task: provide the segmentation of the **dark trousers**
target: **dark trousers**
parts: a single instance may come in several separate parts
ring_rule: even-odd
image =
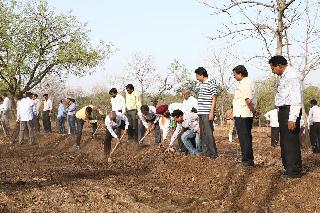
[[[53,131],[51,129],[51,122],[50,117],[49,115],[50,111],[43,111],[43,122],[44,130],[45,132],[49,132]]]
[[[311,125],[310,126],[310,141],[312,146],[313,152],[318,153],[320,152],[320,122],[315,122]]]
[[[129,122],[128,133],[129,139],[135,139],[133,140],[138,141],[138,121],[136,115],[137,117],[137,110],[128,110],[127,113],[128,120]]]
[[[271,146],[275,147],[275,145],[276,147],[279,141],[279,137],[280,131],[279,127],[271,127]]]
[[[154,139],[156,144],[160,144],[161,142],[161,132],[160,127],[158,121],[155,125],[154,123],[155,127],[155,139]],[[146,129],[142,123],[141,121],[138,125],[138,139],[140,142],[140,139],[144,136],[145,132]]]
[[[108,129],[106,129],[106,133],[104,143],[104,154],[106,158],[109,157],[111,149],[111,142],[113,137],[112,136]],[[122,132],[120,131],[125,129],[125,122],[123,121],[121,121],[121,125],[118,127],[114,129],[114,130],[118,137],[120,137],[121,133]]]
[[[76,119],[75,115],[68,115],[67,119],[68,121],[68,125],[70,130],[70,134],[75,135],[76,133]]]
[[[241,150],[242,156],[242,161],[243,163],[248,165],[252,165],[254,159],[252,145],[252,136],[251,129],[252,131],[253,118],[251,117],[234,117],[235,122],[235,126],[237,131],[238,136]]]
[[[85,122],[84,120],[76,118],[77,128],[76,143],[77,146],[80,146],[81,137],[82,137],[83,126]],[[97,130],[97,123],[91,123],[91,125],[93,133]]]
[[[140,122],[142,121],[138,122],[138,140],[140,141],[143,136],[144,136],[146,129],[142,122]]]
[[[280,141],[281,153],[282,163],[285,169],[290,177],[294,177],[301,176],[302,166],[301,154],[300,143],[300,135],[299,137],[300,129],[300,122],[301,112],[300,115],[296,121],[296,127],[294,131],[290,131],[288,128],[288,123],[290,108],[289,106],[285,107],[280,107],[278,113],[278,118],[280,130]]]
[[[200,134],[201,142],[203,149],[203,154],[207,155],[211,157],[217,157],[217,150],[215,140],[213,136],[213,130],[214,130],[213,126],[213,122],[209,120],[209,115],[205,115],[201,114],[200,113],[199,118]]]
[[[40,130],[40,128],[39,115],[34,115],[33,121],[34,123],[34,130],[37,132],[41,131]]]
[[[65,119],[67,118],[63,117],[59,117],[58,119],[57,117],[58,123],[58,132],[61,134],[65,133]]]

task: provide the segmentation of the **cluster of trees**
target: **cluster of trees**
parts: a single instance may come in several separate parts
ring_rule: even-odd
[[[86,25],[70,14],[58,14],[49,7],[46,1],[32,1],[0,0],[0,90],[9,92],[11,96],[24,93],[29,90],[49,92],[58,99],[71,95],[79,100],[77,104],[90,103],[110,109],[108,90],[115,85],[119,89],[123,89],[127,83],[132,83],[142,92],[142,103],[153,105],[181,101],[180,91],[187,87],[197,96],[197,85],[193,71],[188,69],[182,62],[175,59],[168,65],[168,70],[159,70],[152,56],[137,52],[132,55],[126,66],[126,75],[114,79],[110,78],[108,84],[109,88],[101,88],[90,95],[85,94],[80,90],[71,90],[65,87],[64,80],[70,74],[81,76],[91,74],[107,59],[112,55],[113,47],[111,43],[100,42],[96,47],[90,41]],[[274,54],[281,54],[287,57],[290,65],[300,70],[303,81],[310,72],[319,69],[320,63],[319,43],[320,29],[319,15],[320,3],[315,0],[276,0],[267,2],[258,0],[247,1],[243,0],[215,1],[203,0],[199,1],[210,9],[216,17],[221,17],[223,21],[214,35],[208,37],[213,40],[219,39],[224,40],[226,48],[209,53],[206,67],[211,75],[217,80],[219,87],[218,111],[219,119],[223,124],[225,111],[231,106],[232,93],[235,83],[231,70],[239,62],[251,62],[257,64],[266,64],[267,59]],[[274,95],[276,91],[277,78],[271,75],[257,82],[257,88],[258,110],[263,114],[274,107]],[[235,48],[243,42],[254,40],[260,45],[253,54],[246,57],[240,57],[228,51],[229,47]],[[305,92],[305,107],[307,111],[310,106],[308,102],[311,98],[320,98],[318,87],[306,87]],[[270,70],[262,65],[261,69]]]
[[[47,76],[52,76],[59,77],[62,81],[70,74],[80,76],[89,74],[95,71],[95,68],[111,55],[112,51],[112,44],[103,42],[96,46],[92,45],[88,36],[89,31],[84,23],[81,23],[76,17],[69,14],[58,14],[50,8],[45,0],[39,1],[32,1],[0,0],[0,90],[9,92],[11,96],[17,95],[33,89],[45,80]]]

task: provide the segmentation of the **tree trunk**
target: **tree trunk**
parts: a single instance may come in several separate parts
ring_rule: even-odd
[[[302,116],[301,120],[302,118],[304,122],[304,129],[305,133],[303,138],[305,139],[302,141],[301,142],[302,146],[307,147],[307,148],[311,147],[310,139],[309,134],[308,126],[307,115],[305,109],[304,104],[302,104]]]

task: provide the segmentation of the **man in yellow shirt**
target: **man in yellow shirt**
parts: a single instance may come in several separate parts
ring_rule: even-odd
[[[126,113],[129,121],[128,138],[128,139],[132,139],[137,142],[138,142],[138,124],[137,113],[141,106],[140,94],[134,91],[134,88],[132,84],[128,84],[126,87],[127,92],[126,93]]]
[[[82,133],[83,127],[85,122],[89,122],[91,125],[93,133],[97,130],[98,115],[103,116],[104,113],[99,109],[96,107],[92,105],[87,105],[79,110],[76,114],[77,131],[76,140],[76,148],[79,149],[80,149],[80,144]]]

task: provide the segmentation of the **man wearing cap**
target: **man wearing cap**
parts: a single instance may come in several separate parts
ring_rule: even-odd
[[[134,87],[132,84],[128,84],[126,87],[126,113],[129,123],[128,135],[129,139],[131,139],[137,142],[138,142],[138,124],[137,113],[141,106],[140,94],[134,91]]]

